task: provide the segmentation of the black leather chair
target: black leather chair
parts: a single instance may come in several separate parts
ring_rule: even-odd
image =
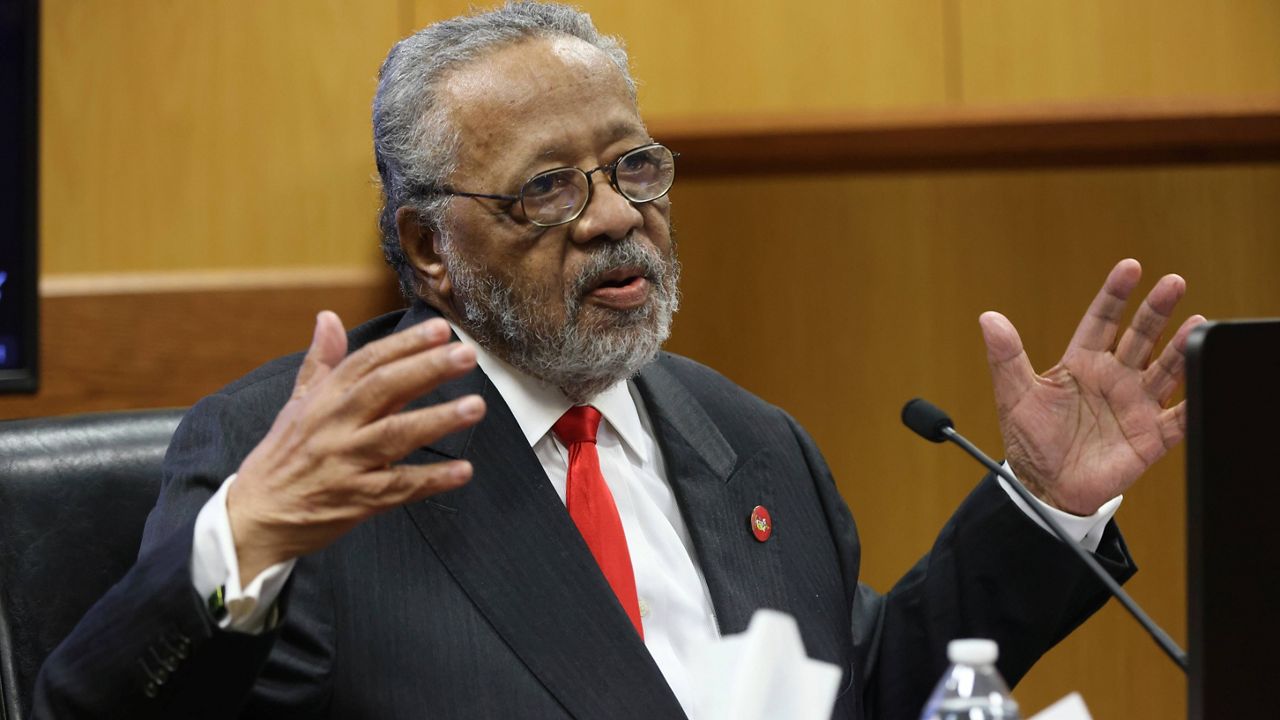
[[[136,558],[146,517],[158,496],[162,458],[184,409],[162,409],[0,422],[0,720],[27,720],[36,675],[45,658],[72,629],[89,607],[126,573]]]

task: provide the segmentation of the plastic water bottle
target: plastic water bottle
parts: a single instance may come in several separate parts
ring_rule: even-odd
[[[948,645],[947,652],[951,665],[938,684],[925,706],[920,720],[1020,720],[1018,704],[1012,697],[1006,683],[995,668],[999,648],[994,641],[982,639],[952,640]]]

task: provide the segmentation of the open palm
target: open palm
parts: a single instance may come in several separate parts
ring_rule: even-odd
[[[985,312],[980,319],[987,349],[1007,459],[1019,479],[1043,501],[1076,515],[1090,515],[1108,500],[1124,492],[1139,476],[1185,436],[1185,402],[1166,407],[1183,378],[1185,341],[1190,330],[1205,319],[1197,315],[1184,322],[1161,353],[1152,361],[1154,348],[1185,289],[1185,281],[1177,275],[1164,275],[1153,288],[1116,344],[1123,310],[1142,273],[1136,260],[1126,259],[1115,265],[1083,318],[1061,360],[1042,375],[1036,375],[1013,325],[1000,313]]]

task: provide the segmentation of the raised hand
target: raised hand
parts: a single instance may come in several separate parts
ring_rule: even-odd
[[[1184,322],[1154,361],[1154,349],[1185,289],[1185,281],[1177,275],[1165,275],[1153,287],[1116,344],[1121,318],[1131,293],[1140,281],[1141,268],[1136,260],[1125,259],[1113,268],[1079,325],[1060,362],[1041,375],[1036,375],[1013,325],[1001,313],[987,312],[979,317],[989,360],[1006,457],[1018,478],[1042,500],[1069,513],[1088,516],[1108,500],[1124,492],[1148,468],[1186,435],[1185,401],[1166,408],[1183,377],[1187,334],[1205,318],[1195,314]]]
[[[325,311],[318,316],[313,341],[299,371],[291,397],[266,436],[243,462],[228,493],[227,504],[242,577],[246,582],[271,565],[324,547],[376,512],[461,486],[470,479],[472,468],[467,461],[452,461],[420,466],[391,464],[421,446],[478,422],[486,410],[482,398],[473,395],[409,412],[399,412],[407,403],[441,383],[469,372],[475,365],[475,351],[458,343],[446,344],[451,332],[446,322],[437,318],[370,344],[347,357],[346,333],[336,314]]]

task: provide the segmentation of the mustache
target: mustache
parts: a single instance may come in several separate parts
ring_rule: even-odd
[[[656,248],[651,245],[638,241],[632,232],[622,239],[604,244],[591,255],[566,289],[566,300],[575,305],[584,294],[601,283],[608,273],[623,267],[638,269],[640,275],[652,283],[659,283],[669,272],[669,261],[661,256]]]

